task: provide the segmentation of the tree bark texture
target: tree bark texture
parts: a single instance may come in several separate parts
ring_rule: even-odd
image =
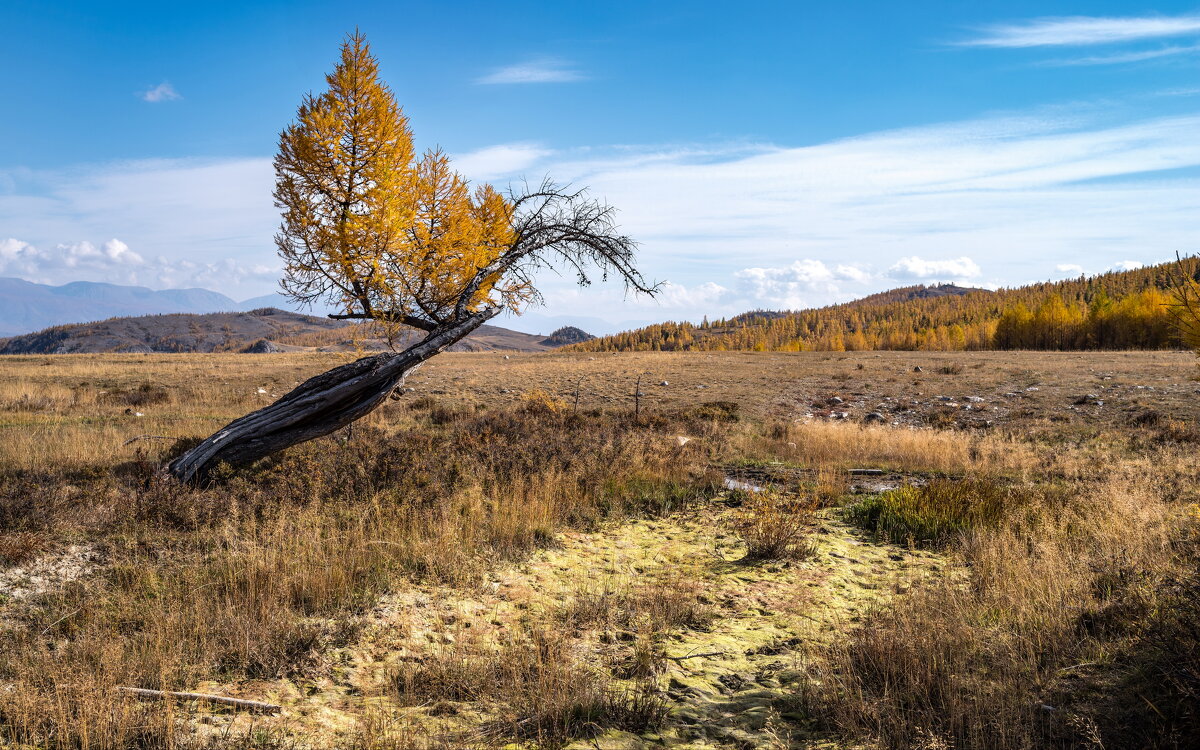
[[[221,463],[245,465],[296,444],[327,435],[370,413],[422,363],[470,333],[499,312],[499,308],[488,308],[451,325],[438,327],[418,343],[399,353],[389,352],[368,356],[313,377],[268,406],[235,420],[170,463],[167,470],[178,480],[189,483],[203,482],[214,467]]]

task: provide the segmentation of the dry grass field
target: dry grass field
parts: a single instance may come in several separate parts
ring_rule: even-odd
[[[886,747],[890,748],[1189,747],[1200,725],[1199,370],[1185,353],[868,353],[444,354],[412,376],[407,392],[352,428],[247,469],[225,471],[209,487],[184,489],[157,472],[182,439],[201,437],[344,359],[336,354],[15,356],[0,358],[0,746],[51,748],[725,748]],[[195,700],[138,700],[119,687],[195,692],[269,702],[282,710],[263,714]]]

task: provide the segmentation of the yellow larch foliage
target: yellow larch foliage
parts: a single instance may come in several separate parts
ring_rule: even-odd
[[[437,323],[450,317],[478,271],[499,258],[515,241],[511,203],[489,184],[472,191],[466,180],[452,170],[448,156],[437,149],[416,160],[408,121],[388,87],[380,81],[377,62],[363,36],[357,32],[344,42],[339,62],[327,78],[327,91],[304,97],[295,122],[282,131],[276,163],[276,203],[283,211],[283,222],[275,241],[286,265],[283,289],[297,300],[329,303],[348,313],[375,320],[390,328],[401,316],[414,316]],[[520,279],[506,284],[501,271],[484,280],[465,303],[466,311],[497,304],[519,305],[531,292]]]

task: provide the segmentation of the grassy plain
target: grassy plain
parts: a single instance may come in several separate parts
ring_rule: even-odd
[[[198,489],[177,487],[156,473],[178,438],[202,436],[343,359],[338,355],[73,355],[0,358],[0,747],[281,747],[416,748],[485,747],[1185,747],[1200,723],[1200,584],[1196,576],[1200,390],[1194,356],[1181,353],[867,353],[445,354],[426,365],[406,384],[412,389],[353,428]],[[138,702],[114,690],[118,686],[204,692],[278,703],[280,715],[258,716],[193,702]],[[725,488],[729,475],[770,491]]]

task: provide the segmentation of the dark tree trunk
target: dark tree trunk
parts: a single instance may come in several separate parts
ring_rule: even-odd
[[[201,483],[218,463],[245,465],[296,444],[329,434],[370,413],[422,363],[464,337],[498,313],[500,309],[489,309],[471,315],[459,323],[435,329],[420,342],[399,353],[387,352],[363,358],[313,377],[268,406],[235,420],[170,463],[168,471],[181,482]]]

